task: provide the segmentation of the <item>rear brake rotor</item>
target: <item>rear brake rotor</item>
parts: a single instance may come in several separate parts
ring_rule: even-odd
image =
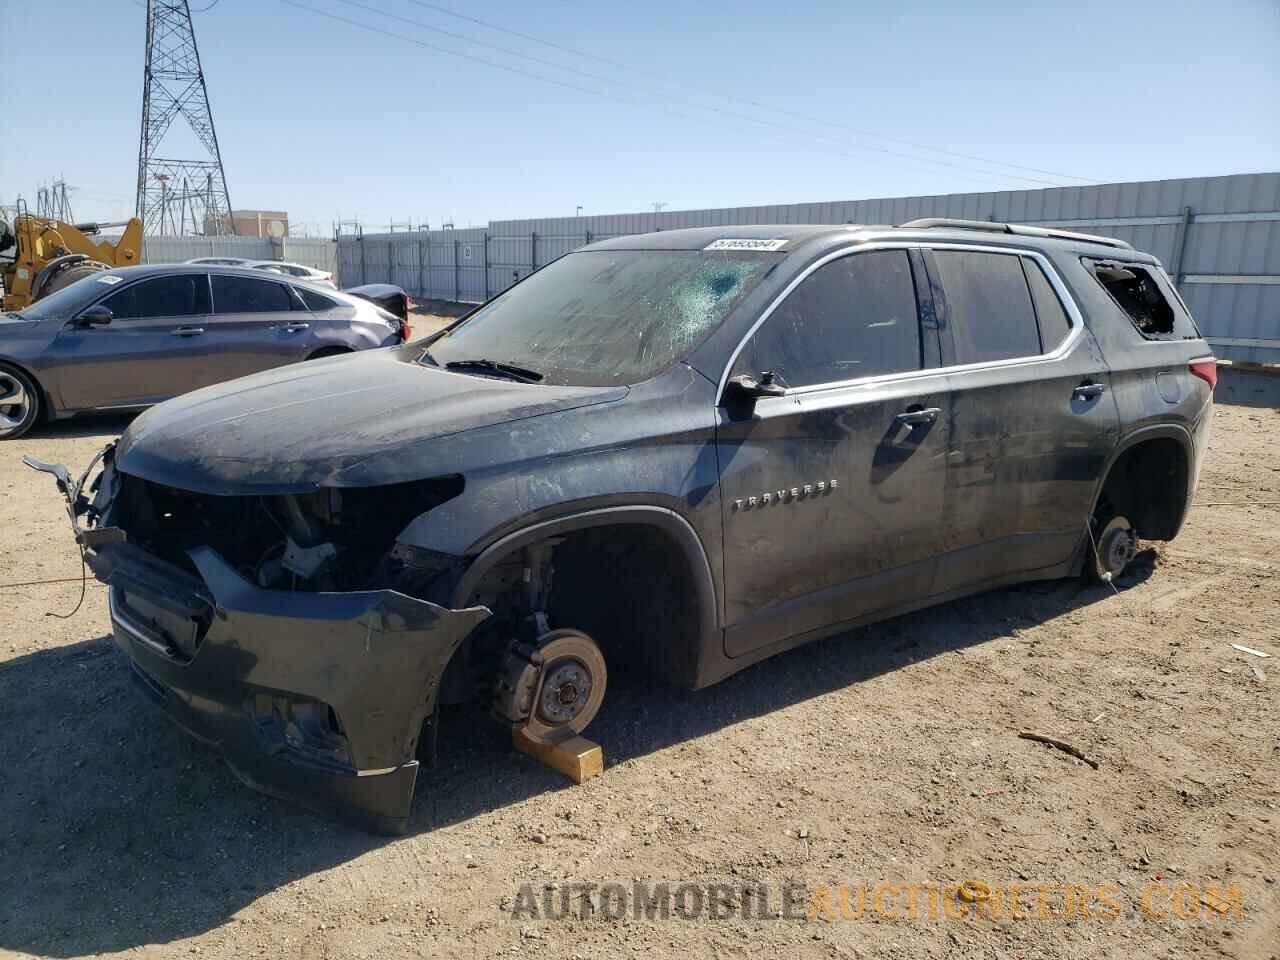
[[[1094,568],[1098,579],[1104,579],[1104,575],[1109,574],[1112,580],[1120,576],[1137,552],[1137,535],[1127,517],[1117,516],[1111,519],[1098,534],[1096,541]]]

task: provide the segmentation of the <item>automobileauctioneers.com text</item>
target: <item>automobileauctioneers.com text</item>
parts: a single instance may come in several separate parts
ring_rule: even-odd
[[[594,914],[615,920],[630,917],[637,920],[822,919],[829,921],[946,919],[951,920],[980,919],[1028,921],[1085,920],[1110,921],[1129,914],[1157,920],[1238,920],[1245,915],[1245,895],[1240,884],[1169,882],[1154,879],[1132,890],[1112,881],[1095,884],[1016,882],[1002,884],[971,880],[954,883],[843,883],[810,885],[647,883],[637,880],[628,885],[620,882],[570,882],[540,885],[524,883],[508,902],[513,920],[586,919]]]

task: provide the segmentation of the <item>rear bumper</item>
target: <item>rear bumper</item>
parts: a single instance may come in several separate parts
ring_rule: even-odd
[[[319,811],[337,814],[380,833],[405,831],[418,770],[415,749],[422,722],[434,708],[439,682],[451,655],[488,612],[485,608],[451,610],[392,591],[310,593],[263,590],[247,582],[214,551],[200,547],[189,554],[200,575],[196,578],[128,544],[113,544],[86,553],[96,575],[109,585],[112,630],[143,690],[189,733],[219,750],[236,773],[251,787]]]

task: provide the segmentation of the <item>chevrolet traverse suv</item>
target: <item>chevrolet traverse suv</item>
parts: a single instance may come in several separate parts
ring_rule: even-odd
[[[143,688],[191,731],[218,746],[247,782],[280,796],[356,814],[375,829],[404,829],[420,761],[434,758],[440,705],[482,697],[500,722],[547,741],[579,733],[599,710],[609,677],[640,670],[697,689],[805,641],[998,585],[1082,574],[1109,581],[1123,572],[1139,539],[1170,540],[1184,522],[1204,448],[1217,369],[1205,341],[1157,260],[1115,240],[1014,225],[928,219],[897,226],[758,226],[678,230],[599,242],[559,259],[434,336],[388,349],[289,367],[198,390],[149,410],[107,451],[92,487],[54,466],[92,570],[108,584],[113,631]]]

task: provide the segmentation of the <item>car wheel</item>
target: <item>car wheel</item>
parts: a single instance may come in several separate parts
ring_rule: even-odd
[[[1137,534],[1130,522],[1125,516],[1111,516],[1102,524],[1096,516],[1090,523],[1091,543],[1091,557],[1086,566],[1090,579],[1096,582],[1112,583],[1122,575],[1137,552]]]
[[[40,410],[40,393],[38,388],[28,376],[15,368],[0,365],[0,440],[14,439],[26,433],[39,418]]]

